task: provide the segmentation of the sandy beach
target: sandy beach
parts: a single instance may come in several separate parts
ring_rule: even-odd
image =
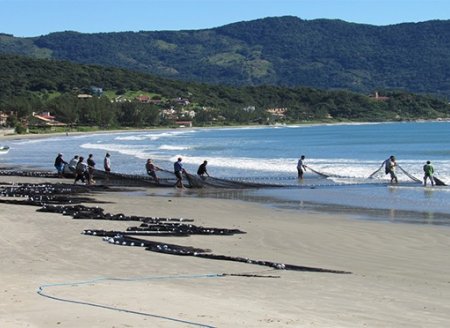
[[[210,249],[215,254],[246,257],[253,259],[347,271],[353,274],[337,274],[278,270],[249,264],[153,253],[142,248],[108,244],[101,238],[80,234],[85,229],[125,230],[132,222],[77,220],[58,214],[37,212],[34,206],[0,204],[0,245],[2,293],[0,300],[0,327],[445,327],[450,321],[450,287],[448,251],[450,244],[450,230],[444,227],[408,224],[396,224],[358,220],[342,214],[329,215],[321,213],[272,208],[266,205],[241,201],[187,197],[181,192],[153,189],[140,189],[134,192],[97,193],[94,198],[110,203],[98,204],[107,212],[134,215],[186,218],[193,219],[196,225],[225,228],[237,228],[248,233],[230,236],[153,237],[148,239],[183,245]],[[59,180],[2,176],[0,182],[55,182]],[[72,301],[65,302],[38,295],[39,286],[46,295]],[[234,276],[229,274],[250,274],[258,277]]]

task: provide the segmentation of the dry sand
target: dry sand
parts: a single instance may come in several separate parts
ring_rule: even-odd
[[[0,327],[209,327],[448,327],[450,323],[450,229],[445,227],[355,220],[339,213],[335,215],[271,208],[264,205],[239,201],[183,197],[175,192],[168,196],[157,196],[157,189],[148,189],[140,193],[107,193],[96,195],[97,199],[112,202],[100,205],[108,212],[151,216],[192,218],[197,225],[242,229],[248,234],[229,236],[199,236],[163,238],[155,239],[177,244],[211,249],[213,253],[301,265],[350,271],[350,275],[285,271],[247,264],[161,254],[146,251],[142,248],[111,245],[99,238],[80,234],[84,229],[122,230],[134,224],[130,222],[75,220],[63,215],[36,212],[36,207],[0,204],[0,250],[1,268]],[[98,304],[143,313],[136,314],[46,298],[37,294],[37,287],[47,284],[59,284],[44,289],[45,293],[55,297]],[[215,276],[224,273],[247,273],[276,276],[280,278],[253,278],[237,276]],[[35,181],[40,179],[0,177],[0,181]],[[69,285],[73,282],[87,282]]]

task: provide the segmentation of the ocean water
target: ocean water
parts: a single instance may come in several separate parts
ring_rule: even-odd
[[[399,164],[404,171],[421,180],[423,176],[422,167],[428,159],[433,162],[438,178],[450,183],[450,122],[410,122],[406,123],[383,123],[277,126],[237,128],[188,129],[162,130],[50,137],[46,139],[14,140],[9,142],[10,152],[0,156],[0,164],[27,165],[52,171],[54,159],[59,151],[67,161],[76,154],[81,155],[94,154],[97,163],[101,164],[106,152],[110,152],[113,171],[132,174],[145,174],[144,166],[146,158],[152,158],[157,165],[171,171],[175,160],[181,156],[187,171],[194,173],[203,160],[208,160],[208,172],[215,177],[244,180],[285,186],[282,188],[265,188],[244,192],[243,198],[250,196],[295,204],[305,203],[330,204],[350,207],[430,213],[435,217],[450,215],[449,195],[450,189],[446,187],[425,188],[398,169],[398,175],[400,182],[398,186],[389,186],[389,180],[382,170],[371,179],[367,179],[391,155],[395,155]],[[306,155],[306,164],[314,170],[331,176],[327,179],[307,169],[303,182],[296,179],[296,162],[301,155]]]

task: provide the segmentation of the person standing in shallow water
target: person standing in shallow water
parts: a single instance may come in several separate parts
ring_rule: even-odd
[[[390,174],[391,180],[390,182],[393,183],[398,183],[398,180],[395,171],[397,164],[395,156],[391,155],[389,158],[384,161],[385,171],[386,174]]]
[[[183,188],[182,175],[183,173],[187,173],[186,172],[183,167],[182,163],[182,159],[180,156],[177,161],[177,162],[174,163],[174,172],[177,179],[175,186],[179,188]]]
[[[108,153],[106,153],[104,160],[104,169],[106,176],[106,180],[109,180],[109,175],[111,171],[111,167],[110,154]]]
[[[207,166],[208,162],[205,160],[199,167],[197,171],[197,174],[202,177],[204,177],[205,173],[209,178],[209,174],[208,174],[206,166]]]
[[[303,175],[306,170],[306,165],[304,163],[305,157],[303,154],[298,161],[297,166],[298,175],[298,179],[303,179]]]
[[[423,166],[424,176],[424,186],[428,185],[427,184],[427,179],[429,179],[432,186],[434,186],[435,183],[433,175],[434,173],[434,169],[430,161],[427,161],[425,165]]]

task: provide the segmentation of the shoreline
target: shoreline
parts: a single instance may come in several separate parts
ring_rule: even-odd
[[[450,228],[450,213],[420,209],[398,209],[389,208],[352,205],[328,202],[323,199],[314,201],[308,198],[295,200],[288,198],[284,199],[279,192],[300,192],[304,190],[290,187],[272,188],[263,187],[246,189],[196,188],[187,188],[183,190],[178,190],[171,187],[159,187],[155,185],[141,186],[131,186],[125,187],[130,189],[129,196],[147,194],[158,197],[174,197],[212,200],[217,199],[235,201],[242,201],[251,204],[259,204],[268,208],[295,211],[302,214],[311,213],[330,215],[337,213],[344,215],[352,220],[365,221],[372,221],[387,224],[395,223],[400,224],[433,225]],[[30,179],[26,176],[0,175],[0,181],[14,183],[26,182]],[[33,171],[53,173],[44,169],[22,166],[13,169],[21,172]],[[47,181],[54,183],[72,184],[73,178],[51,178]],[[341,186],[324,189],[321,191],[327,193],[334,192],[340,192]],[[13,168],[5,164],[0,164],[0,170],[10,170]],[[102,179],[97,181],[100,185],[104,183]],[[316,187],[314,191],[318,191]]]
[[[331,215],[338,213],[345,216],[351,220],[355,220],[370,221],[388,224],[405,224],[428,225],[434,225],[446,228],[450,228],[450,213],[431,212],[426,210],[388,209],[382,208],[355,206],[322,202],[315,202],[307,200],[291,201],[293,200],[280,200],[275,197],[257,196],[237,197],[233,196],[234,191],[229,191],[227,196],[227,191],[217,191],[204,195],[194,195],[193,197],[212,199],[237,200],[257,204],[261,204],[269,208],[292,210],[301,213],[308,213],[310,212],[320,214]],[[221,195],[217,197],[213,195],[216,193]],[[165,193],[159,193],[160,196]]]
[[[87,131],[82,131],[84,132],[78,131],[68,132],[68,134],[65,132],[43,133],[41,134],[18,134],[0,135],[0,140],[22,140],[31,139],[29,140],[50,138],[56,136],[56,137],[63,136],[83,135],[98,134],[117,133],[136,132],[140,132],[151,131],[153,130],[141,129],[133,129],[127,130],[109,130]]]
[[[445,204],[445,190],[416,188],[409,186],[390,187],[382,186],[383,182],[379,184],[380,188],[376,189],[372,186],[348,186],[334,187],[330,181],[329,186],[322,186],[317,182],[311,182],[308,178],[303,189],[278,189],[272,192],[269,188],[261,187],[261,192],[251,191],[243,196],[252,198],[258,202],[269,203],[275,206],[286,206],[299,209],[312,210],[327,212],[334,208],[340,208],[348,214],[357,212],[370,219],[376,217],[385,216],[389,219],[380,218],[388,222],[395,221],[400,217],[401,221],[424,224],[424,223],[441,224],[446,219],[445,225],[450,225],[450,209]],[[144,133],[151,133],[157,130],[126,130],[79,132],[80,135],[105,133],[110,134],[139,132]],[[34,138],[54,138],[57,134],[37,135]],[[36,169],[50,170],[52,161],[48,161],[45,169],[41,165]],[[5,155],[4,160],[13,159],[14,154]],[[213,193],[220,194],[228,194],[226,189]],[[433,198],[422,195],[423,191],[429,194],[433,193]],[[63,137],[55,139],[54,143],[63,142]],[[21,139],[30,140],[29,135],[23,135]],[[362,124],[379,124],[366,122]],[[265,128],[258,125],[256,128]],[[234,196],[225,196],[229,199]],[[240,126],[239,129],[248,127]],[[297,186],[293,181],[293,187]],[[276,197],[272,193],[277,193]]]
[[[241,229],[247,234],[229,236],[149,237],[149,239],[175,244],[211,249],[212,253],[285,263],[351,271],[349,275],[267,269],[249,264],[170,255],[146,251],[142,248],[107,244],[98,237],[79,234],[84,229],[123,230],[136,223],[129,222],[94,220],[77,220],[55,213],[37,212],[34,206],[0,204],[0,255],[4,262],[0,269],[3,285],[0,313],[1,327],[84,327],[96,322],[97,326],[172,327],[185,327],[187,322],[213,327],[401,327],[443,327],[450,319],[447,303],[450,297],[448,249],[450,230],[430,225],[394,225],[371,221],[353,220],[338,211],[330,214],[269,207],[264,204],[233,200],[182,197],[175,191],[170,195],[158,196],[153,189],[141,189],[141,194],[126,191],[94,193],[94,198],[106,203],[96,204],[110,213],[193,219],[197,226]],[[151,315],[146,316],[53,300],[36,295],[36,287],[51,284],[43,291],[51,296],[119,308]],[[6,177],[16,182],[25,181],[38,183],[60,181],[56,179]]]
[[[360,122],[306,122],[302,123],[263,125],[231,125],[204,127],[178,128],[163,127],[147,128],[130,128],[107,130],[85,131],[76,131],[68,132],[71,135],[80,135],[99,134],[116,133],[139,132],[164,131],[166,130],[195,129],[224,129],[255,128],[259,128],[283,126],[303,126],[307,127],[311,126],[346,125],[359,125],[399,123],[409,123],[444,122],[450,122],[450,118],[448,119],[441,119],[419,120],[397,121],[382,121],[372,122],[368,121]],[[34,139],[49,138],[53,136],[65,136],[66,132],[48,132],[50,133],[34,134],[0,134],[0,140],[11,140]]]

